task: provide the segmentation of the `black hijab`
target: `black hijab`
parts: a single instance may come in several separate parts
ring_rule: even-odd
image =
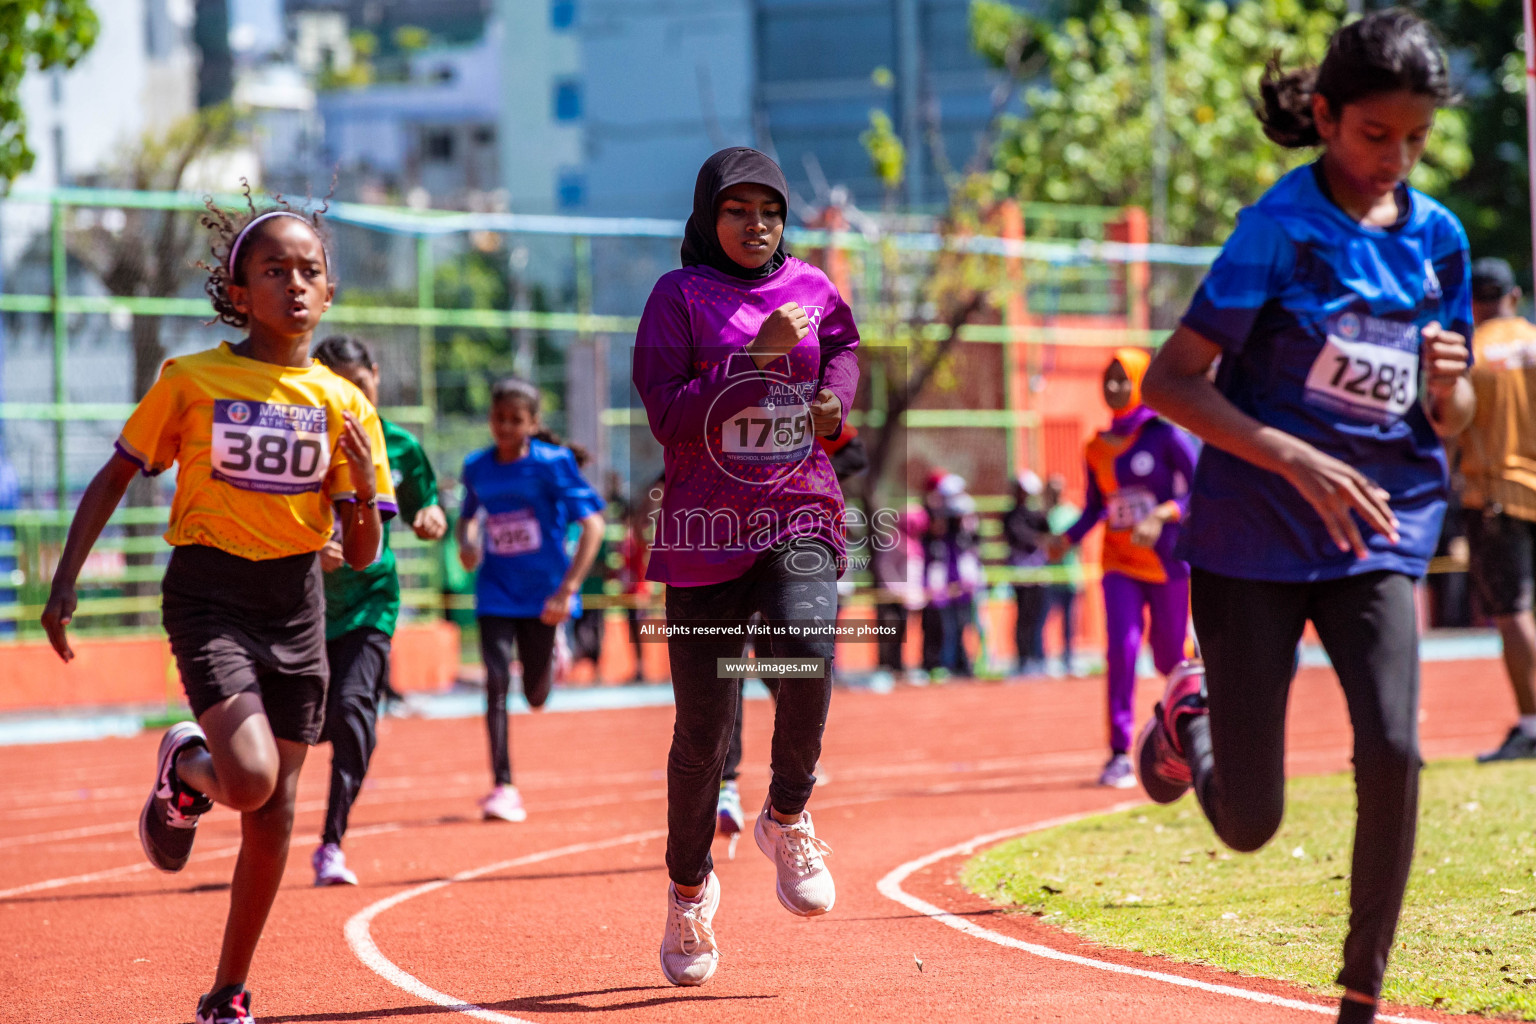
[[[739,184],[756,184],[775,190],[787,208],[788,183],[778,165],[765,154],[750,148],[740,147],[720,151],[711,156],[700,169],[695,188],[692,214],[688,218],[681,250],[682,266],[706,265],[737,279],[756,280],[770,276],[783,265],[789,253],[782,239],[777,249],[767,263],[756,269],[746,268],[732,260],[720,246],[716,229],[719,198],[726,189]]]

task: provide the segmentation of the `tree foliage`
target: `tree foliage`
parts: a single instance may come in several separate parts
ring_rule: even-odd
[[[1475,256],[1496,255],[1510,259],[1517,267],[1531,267],[1531,228],[1526,131],[1524,59],[1519,36],[1523,22],[1520,0],[1425,0],[1416,8],[1437,27],[1454,52],[1469,130],[1469,145],[1473,158],[1470,169],[1442,199],[1464,221]]]
[[[87,0],[0,0],[0,187],[32,167],[36,154],[27,146],[25,113],[20,100],[20,84],[28,71],[73,66],[94,44],[99,28],[98,20]]]
[[[1118,0],[1104,0],[1082,14],[1057,20],[1033,15],[996,0],[974,0],[971,21],[973,41],[979,53],[1000,67],[1021,36],[1029,37],[1031,59],[1043,66],[1021,88],[1027,114],[1005,116],[994,153],[996,186],[1025,200],[1110,206],[1152,206],[1155,112],[1148,9]],[[1166,122],[1169,140],[1167,241],[1203,245],[1224,239],[1241,207],[1252,203],[1287,170],[1310,157],[1312,151],[1287,151],[1266,139],[1251,106],[1265,62],[1278,51],[1287,65],[1317,62],[1346,12],[1342,0],[1242,0],[1232,4],[1194,0],[1159,0],[1166,23]],[[1430,148],[1412,181],[1427,192],[1442,194],[1471,166],[1466,112],[1452,109],[1440,113]]]

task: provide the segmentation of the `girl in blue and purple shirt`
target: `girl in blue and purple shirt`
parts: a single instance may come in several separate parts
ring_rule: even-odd
[[[1191,607],[1204,661],[1177,669],[1138,746],[1138,771],[1150,797],[1167,804],[1192,788],[1217,834],[1234,849],[1252,851],[1267,843],[1281,824],[1285,800],[1285,720],[1297,644],[1310,620],[1339,678],[1353,727],[1357,820],[1350,880],[1351,911],[1341,970],[1339,1024],[1367,1024],[1373,1020],[1412,862],[1417,815],[1419,659],[1414,587],[1435,550],[1446,505],[1447,469],[1442,439],[1459,433],[1472,419],[1474,400],[1469,379],[1470,289],[1466,234],[1452,212],[1406,184],[1441,107],[1453,99],[1447,59],[1430,27],[1409,12],[1389,8],[1351,23],[1335,33],[1321,67],[1284,72],[1273,62],[1261,83],[1259,115],[1269,139],[1289,148],[1322,147],[1321,159],[1288,173],[1242,215],[1179,325],[1152,363],[1146,379],[1147,402],[1204,439],[1179,552],[1192,565]]]
[[[818,666],[808,677],[782,677],[776,706],[770,790],[753,830],[758,847],[777,864],[777,898],[792,913],[812,917],[831,910],[836,891],[805,805],[811,795],[830,699],[837,579],[845,562],[842,495],[829,458],[816,438],[839,436],[857,387],[857,331],[848,307],[823,272],[790,256],[782,243],[788,186],[777,164],[756,150],[738,148],[717,152],[700,169],[682,251],[683,268],[663,276],[652,291],[638,330],[632,373],[653,433],[665,448],[665,488],[646,577],[666,585],[666,620],[677,719],[668,764],[668,916],[660,953],[663,973],[675,985],[703,985],[719,962],[712,923],[721,895],[710,857],[719,788],[741,689],[735,678],[720,678],[719,661],[741,659],[746,624],[755,611],[772,632],[758,650]]]

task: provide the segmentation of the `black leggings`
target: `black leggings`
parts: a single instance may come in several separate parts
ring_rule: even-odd
[[[322,843],[340,844],[347,829],[350,810],[360,791],[376,744],[376,725],[380,695],[389,685],[391,638],[380,630],[363,627],[326,642],[330,673],[322,740],[332,743],[330,786]]]
[[[1199,801],[1221,840],[1240,852],[1263,847],[1280,826],[1284,808],[1284,760],[1286,711],[1297,647],[1308,619],[1312,621],[1343,688],[1353,729],[1357,816],[1350,890],[1351,914],[1339,984],[1374,998],[1378,997],[1411,866],[1416,829],[1420,760],[1418,744],[1419,668],[1413,582],[1407,575],[1383,571],[1312,583],[1280,583],[1230,578],[1195,569],[1192,576],[1192,611],[1205,663],[1209,718],[1185,718],[1183,730]]]
[[[682,886],[700,885],[713,868],[710,846],[715,832],[718,791],[741,704],[739,680],[719,678],[717,659],[740,659],[744,647],[740,636],[717,638],[669,637],[668,645],[676,711],[673,739],[668,759],[668,826],[667,863],[671,880]],[[767,551],[738,579],[696,587],[669,586],[665,594],[668,624],[743,624],[758,611],[767,625],[832,623],[837,609],[836,566],[831,548],[814,540]],[[802,812],[815,786],[814,774],[830,703],[833,644],[832,638],[777,637],[758,644],[760,654],[780,658],[823,658],[826,669],[820,678],[784,679],[779,683],[771,755],[771,806],[785,815]]]
[[[541,708],[548,698],[552,684],[553,656],[557,627],[547,625],[537,618],[519,618],[481,615],[478,619],[482,660],[486,670],[487,709],[486,718],[493,774],[496,785],[507,785],[512,783],[508,719],[506,702],[510,687],[510,664],[515,650],[522,667],[522,682],[525,699],[532,708]]]

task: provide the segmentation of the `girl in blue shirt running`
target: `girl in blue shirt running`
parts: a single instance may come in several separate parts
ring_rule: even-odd
[[[487,689],[487,726],[495,788],[480,804],[486,820],[524,821],[527,813],[512,779],[506,704],[514,646],[522,667],[523,692],[531,708],[541,708],[550,694],[557,628],[572,615],[580,615],[580,587],[602,542],[604,502],[581,474],[574,453],[540,423],[540,391],[527,380],[510,376],[493,386],[490,425],[494,445],[467,457],[462,472],[463,499],[458,529],[461,561],[466,569],[476,570],[476,608]],[[570,525],[579,522],[581,530],[573,557],[564,543]]]
[[[1452,100],[1446,58],[1430,27],[1408,12],[1386,9],[1338,30],[1320,68],[1283,72],[1272,63],[1262,83],[1261,117],[1268,137],[1286,147],[1322,146],[1322,158],[1285,176],[1246,211],[1143,383],[1148,404],[1208,442],[1198,462],[1179,553],[1192,567],[1192,613],[1204,660],[1179,667],[1138,744],[1136,764],[1150,797],[1169,803],[1191,787],[1220,838],[1235,849],[1253,851],[1273,837],[1283,814],[1285,714],[1297,645],[1311,620],[1344,689],[1353,727],[1358,809],[1350,892],[1351,918],[1343,955],[1339,1024],[1373,1021],[1412,859],[1417,814],[1419,670],[1413,589],[1435,548],[1445,508],[1447,470],[1441,439],[1459,433],[1471,419],[1469,265],[1465,232],[1451,212],[1405,183],[1426,145],[1437,109]]]

